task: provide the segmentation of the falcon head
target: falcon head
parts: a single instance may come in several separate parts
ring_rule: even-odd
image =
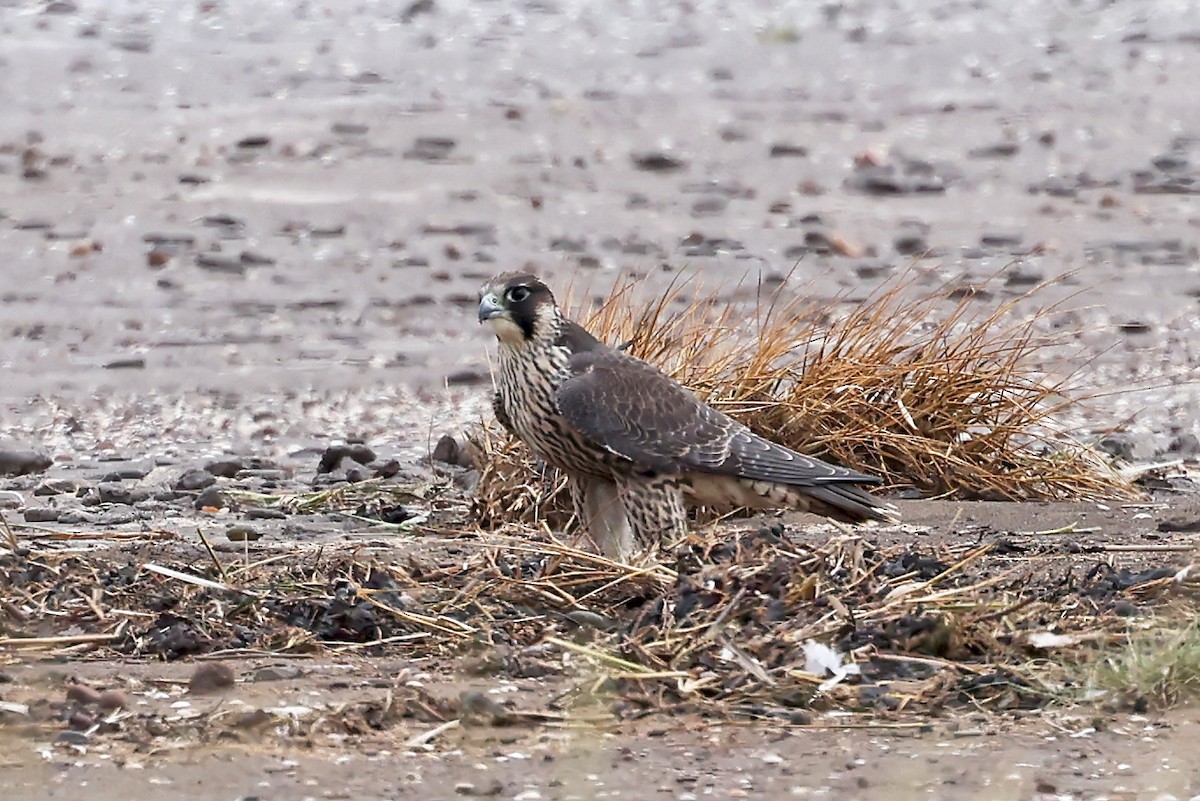
[[[557,336],[561,318],[551,291],[540,279],[529,273],[512,272],[498,275],[481,288],[478,314],[480,322],[489,324],[500,341],[512,347]]]

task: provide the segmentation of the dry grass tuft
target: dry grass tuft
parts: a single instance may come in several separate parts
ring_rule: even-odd
[[[591,309],[566,301],[565,307],[603,342],[627,343],[630,352],[659,366],[702,398],[765,436],[801,451],[881,476],[892,487],[912,486],[925,495],[977,499],[1040,500],[1131,497],[1137,492],[1096,451],[1073,440],[1054,420],[1073,402],[1066,379],[1047,381],[1036,367],[1036,356],[1046,342],[1035,334],[1036,319],[1018,319],[1011,313],[1019,297],[987,313],[976,312],[970,295],[950,290],[915,296],[910,282],[893,283],[840,318],[829,318],[829,304],[771,295],[760,300],[756,318],[745,321],[742,310],[725,303],[723,289],[689,292],[689,283],[676,284],[647,303],[635,302],[641,282],[631,279],[618,284],[603,302]],[[475,510],[482,525],[561,519],[569,508],[556,476],[538,477],[525,447],[492,429],[477,433],[473,443],[483,469]]]

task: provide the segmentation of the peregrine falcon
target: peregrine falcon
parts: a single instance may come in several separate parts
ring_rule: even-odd
[[[497,420],[540,458],[566,475],[576,514],[605,556],[623,560],[637,549],[651,549],[686,533],[686,502],[713,507],[791,508],[854,523],[870,520],[897,521],[897,509],[865,492],[859,485],[879,483],[877,478],[816,460],[764,439],[725,414],[705,404],[683,386],[648,363],[606,345],[563,315],[547,285],[530,273],[504,273],[482,287],[477,317],[490,326],[498,339],[499,369],[494,405]]]

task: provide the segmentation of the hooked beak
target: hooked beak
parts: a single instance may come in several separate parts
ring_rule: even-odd
[[[499,298],[493,293],[488,293],[481,298],[478,309],[478,318],[481,323],[494,318],[508,315],[508,311],[502,304]]]

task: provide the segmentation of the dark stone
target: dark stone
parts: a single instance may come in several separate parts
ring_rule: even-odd
[[[130,357],[117,359],[103,364],[104,369],[116,370],[121,369],[144,369],[146,365],[144,358],[138,357]]]
[[[1134,458],[1135,444],[1132,438],[1125,434],[1115,433],[1103,437],[1097,444],[1097,448],[1111,456],[1129,461]]]
[[[404,159],[434,162],[447,160],[457,145],[457,140],[447,137],[418,137],[414,142],[412,147],[403,154]]]
[[[277,509],[256,507],[246,510],[245,515],[246,519],[251,520],[277,520],[286,519],[288,515]]]
[[[249,525],[238,524],[227,527],[225,534],[227,539],[232,542],[248,542],[255,541],[261,538],[262,533]]]
[[[968,158],[977,159],[986,159],[1009,158],[1019,152],[1020,148],[1018,144],[1014,143],[1001,143],[972,149],[968,151]]]
[[[1171,532],[1194,533],[1200,532],[1200,517],[1175,516],[1161,521],[1158,525],[1158,530],[1164,532]]]
[[[215,476],[225,478],[235,478],[240,471],[244,469],[244,462],[232,459],[224,459],[211,462],[205,465],[204,469],[208,472]]]
[[[24,510],[23,515],[26,522],[34,523],[55,522],[59,520],[61,514],[60,510],[52,507],[32,507]]]
[[[1200,440],[1194,435],[1189,433],[1174,438],[1168,445],[1167,451],[1172,454],[1188,457],[1195,456],[1200,453]]]
[[[204,694],[231,687],[235,684],[235,675],[233,669],[223,662],[207,662],[199,665],[194,672],[189,682],[189,691],[194,694]]]
[[[1137,606],[1130,602],[1123,600],[1119,600],[1112,605],[1112,612],[1119,617],[1135,617],[1141,614]]]
[[[215,486],[210,486],[201,492],[196,498],[194,502],[195,509],[211,508],[215,508],[219,509],[227,506],[227,502],[225,497],[221,491]]]
[[[434,0],[414,0],[401,13],[400,18],[401,22],[406,24],[411,22],[415,17],[425,14],[430,14],[434,12],[436,8]]]
[[[77,486],[76,482],[70,479],[48,479],[38,484],[33,490],[32,494],[35,496],[50,496],[66,494],[73,494],[77,491]]]
[[[685,169],[687,165],[685,161],[663,153],[651,152],[649,153],[635,154],[631,157],[634,165],[639,170],[660,173],[679,171]]]
[[[300,667],[292,665],[285,665],[283,666],[269,666],[261,668],[253,674],[252,681],[259,682],[290,680],[300,678],[305,674]]]
[[[365,124],[345,122],[334,122],[331,127],[331,132],[340,136],[359,136],[367,134],[370,128]]]
[[[143,478],[148,474],[149,470],[145,468],[136,466],[126,466],[110,472],[100,479],[103,482],[109,482],[129,480],[139,480]]]
[[[235,477],[240,480],[251,479],[256,479],[263,482],[276,482],[285,480],[290,476],[287,471],[280,469],[253,468],[241,470],[237,473]]]
[[[904,255],[918,255],[923,254],[930,249],[928,242],[923,236],[909,234],[905,234],[896,237],[893,242],[895,248],[898,253]]]
[[[367,466],[373,475],[378,478],[390,478],[400,473],[401,466],[399,461],[394,458],[389,460],[376,460],[368,464]]]
[[[50,458],[35,452],[10,449],[0,449],[0,475],[25,475],[43,472],[53,464]]]
[[[206,253],[196,254],[194,261],[197,266],[208,271],[228,274],[243,275],[247,269],[240,257],[219,253]]]
[[[454,371],[446,376],[446,382],[450,385],[469,385],[480,384],[490,379],[490,373],[487,372],[480,368],[465,368]]]
[[[466,468],[470,468],[474,466],[468,449],[462,446],[454,436],[445,433],[438,441],[429,457],[434,461]]]
[[[97,487],[97,493],[100,503],[106,503],[128,505],[148,500],[150,496],[149,490],[143,489],[129,488],[120,483],[112,482],[102,482]]]
[[[806,157],[809,151],[806,147],[798,145],[785,143],[777,143],[770,146],[769,154],[769,158],[799,157]]]
[[[376,460],[376,455],[372,449],[361,443],[351,443],[349,444],[329,446],[323,454],[317,469],[317,473],[330,473],[337,469],[343,459],[348,458],[360,464],[368,464]]]
[[[201,490],[213,485],[216,481],[216,477],[205,469],[189,469],[183,473],[175,484],[176,488],[181,490],[190,491]]]

